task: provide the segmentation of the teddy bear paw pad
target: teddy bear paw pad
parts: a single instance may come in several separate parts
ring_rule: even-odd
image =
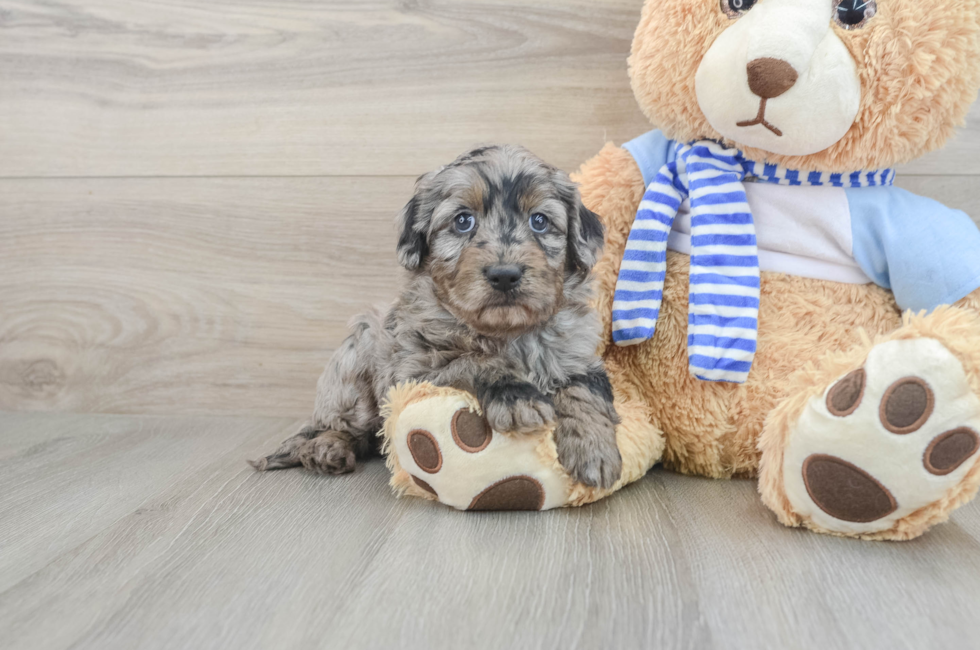
[[[473,511],[486,510],[541,510],[545,500],[545,490],[539,481],[527,476],[515,476],[501,480],[486,489],[474,498],[468,509]]]
[[[432,434],[425,430],[418,429],[410,432],[407,439],[408,448],[415,462],[419,468],[428,473],[433,474],[441,469],[443,460],[439,446]]]
[[[810,402],[792,429],[782,462],[786,494],[795,512],[824,529],[845,534],[869,534],[890,529],[898,520],[943,500],[964,481],[980,455],[980,400],[971,389],[963,366],[949,350],[934,338],[889,341],[872,348],[863,367],[846,374]]]
[[[445,504],[461,510],[543,510],[562,506],[567,503],[570,481],[541,450],[546,435],[506,435],[493,431],[485,418],[462,396],[440,395],[420,400],[406,406],[399,416],[391,440],[391,452],[397,458],[398,466],[408,475],[404,480],[418,489],[410,492],[418,496],[427,494]]]

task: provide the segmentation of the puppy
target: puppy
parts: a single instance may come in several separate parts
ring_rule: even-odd
[[[583,206],[578,190],[567,175],[517,146],[492,146],[473,150],[446,167],[419,178],[412,198],[399,215],[398,261],[410,272],[405,290],[386,314],[372,312],[354,319],[351,334],[334,354],[321,377],[312,421],[271,455],[252,464],[259,471],[302,465],[320,473],[336,474],[354,471],[356,460],[378,451],[382,419],[378,409],[390,387],[407,380],[422,380],[475,393],[493,430],[520,436],[554,423],[559,460],[574,479],[589,486],[610,487],[620,478],[621,460],[615,437],[616,416],[611,386],[600,358],[596,354],[601,329],[590,305],[590,272],[603,246],[603,229],[596,215]]]

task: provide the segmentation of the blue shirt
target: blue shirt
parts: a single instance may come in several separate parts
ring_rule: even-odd
[[[850,226],[849,254],[867,277],[876,284],[892,291],[900,308],[931,311],[937,306],[954,303],[980,288],[980,230],[965,212],[952,209],[938,202],[892,186],[834,189],[844,193]],[[675,142],[668,139],[659,131],[652,131],[622,146],[630,152],[642,172],[645,184],[649,184],[664,165],[675,158]],[[759,232],[761,245],[764,233]]]

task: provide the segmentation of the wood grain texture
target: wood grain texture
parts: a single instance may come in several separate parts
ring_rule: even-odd
[[[384,304],[396,295],[401,272],[394,258],[394,216],[411,194],[412,180],[405,178],[305,179],[35,180],[0,181],[0,336],[0,408],[140,413],[203,412],[309,415],[317,379],[330,351],[345,335],[348,318],[376,303]]]
[[[412,179],[397,177],[378,178],[170,179],[0,179],[0,331],[0,409],[119,413],[197,413],[308,416],[314,399],[315,381],[330,353],[345,336],[348,319],[374,304],[384,304],[397,294],[401,272],[394,258],[395,230],[392,217],[411,195]],[[980,216],[980,198],[974,178],[901,176],[899,184]]]
[[[649,129],[631,94],[625,63],[642,0],[314,1],[310,0],[189,3],[182,0],[9,0],[0,7],[0,362],[0,409],[125,413],[198,413],[306,416],[312,403],[315,380],[352,314],[396,295],[399,271],[394,261],[392,217],[408,197],[413,176],[446,163],[474,142],[520,141],[559,166],[572,170],[609,140],[622,142]],[[979,107],[951,146],[907,167],[899,183],[980,217],[976,151],[980,143]]]
[[[649,129],[632,96],[624,64],[643,0],[213,0],[0,0],[0,409],[164,415],[0,414],[0,643],[5,649],[264,648],[760,648],[977,647],[975,617],[980,598],[980,508],[972,503],[925,538],[906,544],[866,544],[781,528],[761,504],[751,482],[713,482],[656,471],[618,495],[588,508],[539,514],[462,514],[425,502],[392,498],[382,463],[369,463],[353,476],[330,479],[296,471],[258,475],[243,465],[293,432],[312,405],[315,381],[351,315],[398,292],[392,217],[409,196],[414,176],[444,163],[477,141],[518,141],[565,169],[574,169],[609,140],[623,142]],[[907,167],[898,184],[980,216],[980,107],[953,143]]]
[[[642,0],[568,0],[318,1],[308,0],[187,3],[180,0],[61,0],[56,3],[9,0],[0,17],[0,176],[371,175],[418,175],[478,142],[520,142],[557,165],[573,169],[608,140],[623,142],[650,129],[632,97],[625,63]],[[980,108],[974,109],[962,134],[943,152],[928,156],[908,167],[913,173],[980,174]]]
[[[382,462],[370,462],[352,477],[320,477],[297,470],[257,475],[242,462],[278,441],[296,423],[277,419],[41,415],[0,415],[0,430],[20,440],[40,431],[42,440],[0,458],[0,636],[9,650],[203,648],[667,648],[976,648],[975,612],[980,599],[980,509],[974,502],[955,513],[951,522],[910,543],[875,543],[839,539],[781,527],[759,501],[753,482],[687,478],[658,470],[610,499],[585,508],[538,513],[459,513],[423,500],[393,498]]]
[[[896,179],[896,185],[911,192],[934,199],[950,207],[966,212],[976,223],[980,226],[980,177],[974,176],[917,175],[900,173]]]
[[[646,123],[631,96],[625,62],[641,7],[641,0],[451,0],[433,1],[261,0],[198,2],[175,0],[60,0],[56,4],[15,0],[3,3],[0,26],[0,176],[373,175],[419,175],[479,142],[521,142],[555,164],[574,168],[611,138],[621,142],[643,132]]]

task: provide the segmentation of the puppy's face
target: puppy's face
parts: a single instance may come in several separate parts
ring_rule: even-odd
[[[449,166],[418,179],[415,195],[399,216],[402,233],[398,249],[400,263],[410,270],[430,275],[440,301],[456,318],[485,335],[515,335],[543,324],[561,308],[567,283],[582,283],[601,251],[603,236],[598,217],[583,207],[577,188],[564,173],[540,161],[524,149],[506,146],[480,148],[462,156]]]

